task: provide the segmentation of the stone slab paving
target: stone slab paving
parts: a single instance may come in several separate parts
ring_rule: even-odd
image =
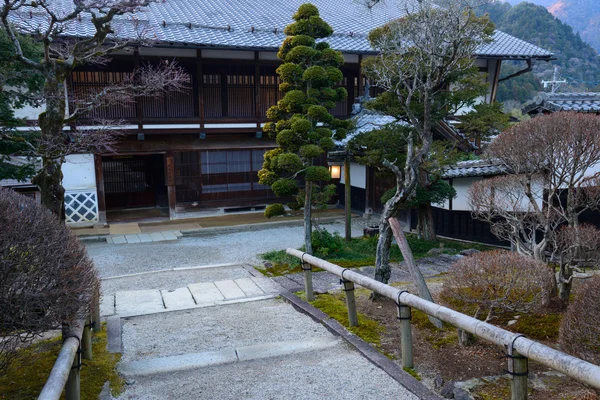
[[[213,283],[222,294],[224,298],[228,300],[240,298],[245,297],[245,293],[243,291],[235,282],[235,281],[228,280],[224,281],[217,281]]]
[[[182,288],[167,290],[161,290],[160,292],[166,309],[172,309],[172,310],[189,308],[194,307],[196,303],[190,292],[189,288],[185,287],[186,288]]]
[[[158,290],[137,290],[135,291],[120,291],[115,294],[115,301],[116,313],[120,315],[143,314],[159,312],[165,309],[160,291]]]
[[[234,281],[241,290],[248,296],[260,296],[266,293],[261,289],[258,286],[251,278],[243,278],[241,279],[237,279]]]
[[[272,284],[270,285],[261,278],[252,277],[235,280],[222,280],[211,282],[202,282],[194,283],[182,288],[157,290],[158,289],[141,290],[117,291],[114,296],[105,294],[102,300],[105,305],[101,307],[101,315],[106,316],[115,314],[129,317],[157,313],[174,310],[190,309],[228,303],[237,300],[248,300],[272,297],[279,293],[279,288]],[[114,308],[110,307],[111,302],[114,302]]]
[[[220,301],[225,299],[223,295],[219,289],[211,282],[202,282],[199,283],[188,285],[189,290],[197,304],[209,303],[211,302]]]
[[[143,243],[156,242],[173,241],[177,239],[182,236],[181,231],[165,231],[161,232],[141,233],[134,234],[136,233],[121,235],[112,235],[106,238],[107,243],[112,244],[130,244]]]

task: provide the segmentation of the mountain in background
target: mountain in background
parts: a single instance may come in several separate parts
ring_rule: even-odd
[[[512,7],[509,3],[499,1],[485,6],[480,10],[480,14],[487,13],[498,29],[526,41],[553,52],[558,59],[549,63],[541,62],[535,65],[532,72],[501,82],[498,93],[498,100],[504,102],[514,100],[521,104],[533,99],[537,92],[542,90],[541,80],[552,80],[554,66],[559,66],[562,79],[568,80],[568,85],[561,87],[561,91],[595,91],[600,89],[600,59],[596,50],[585,42],[581,38],[571,27],[552,15],[545,7],[526,2],[522,2]],[[525,62],[509,62],[505,61],[502,65],[501,76],[507,76],[526,67]],[[513,107],[518,108],[520,104],[513,104]],[[551,0],[534,0],[540,2]]]
[[[581,35],[582,39],[591,45],[598,51],[600,51],[600,0],[526,0],[533,3],[547,8],[551,14],[573,27],[573,29]],[[518,4],[523,0],[508,0],[512,4]]]

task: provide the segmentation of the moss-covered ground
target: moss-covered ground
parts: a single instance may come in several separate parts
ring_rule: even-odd
[[[358,326],[350,328],[344,293],[335,293],[333,294],[324,294],[316,295],[314,301],[310,302],[313,306],[319,309],[337,321],[351,332],[372,345],[379,349],[381,346],[381,336],[385,329],[381,324],[365,315],[358,312]],[[306,300],[304,292],[300,292],[295,294]]]
[[[5,373],[0,375],[0,399],[12,400],[17,399],[36,399],[41,391],[55,362],[62,344],[61,338],[57,337],[52,339],[40,341],[28,347],[18,350],[18,354]],[[123,381],[118,374],[115,367],[120,358],[119,354],[108,353],[106,349],[107,343],[106,331],[103,325],[103,331],[93,334],[93,360],[83,360],[80,378],[81,384],[81,399],[97,399],[106,381],[110,381],[110,387],[114,396],[119,394],[123,386]]]
[[[315,256],[323,259],[345,268],[355,268],[365,266],[374,265],[377,242],[377,237],[367,237],[355,238],[347,242],[335,234],[332,239],[317,246],[313,244]],[[407,239],[416,259],[426,257],[429,250],[443,246],[445,253],[455,254],[465,249],[474,248],[482,251],[492,249],[487,246],[444,239],[440,239],[436,241],[428,241],[419,239],[414,235],[408,235]],[[296,257],[287,255],[283,249],[262,254],[262,258],[272,264],[267,268],[259,267],[260,271],[267,276],[278,276],[301,272],[299,261]],[[392,246],[390,250],[390,261],[399,263],[403,258],[397,246]]]

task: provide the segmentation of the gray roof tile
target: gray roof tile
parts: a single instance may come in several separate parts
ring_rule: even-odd
[[[529,113],[537,109],[555,112],[560,111],[568,111],[587,112],[600,113],[600,93],[591,92],[573,93],[545,93],[543,92],[538,94],[532,103],[525,106],[523,112]]]
[[[202,47],[264,49],[277,49],[285,36],[281,31],[292,21],[291,16],[305,0],[168,0],[153,3],[143,12],[136,13],[134,18],[130,15],[119,17],[113,25],[117,36],[124,38],[135,38],[140,31],[160,43],[177,45],[184,44]],[[373,53],[366,35],[374,28],[405,15],[404,9],[415,0],[386,0],[369,9],[357,1],[349,0],[343,5],[337,0],[311,0],[319,9],[322,16],[334,29],[335,35],[327,40],[336,50],[352,53]],[[487,57],[507,57],[511,58],[528,57],[546,58],[553,56],[550,52],[501,32],[496,31],[493,42],[482,46],[477,55]],[[13,22],[32,31],[48,23],[38,9],[32,9],[33,15],[25,8],[19,17],[13,18]],[[65,27],[65,35],[84,37],[91,35],[93,29],[87,16],[80,21],[74,21]],[[52,0],[51,5],[62,14],[73,8],[73,0]]]
[[[471,160],[467,161],[459,162],[447,168],[441,176],[446,179],[457,178],[488,176],[498,175],[505,172],[505,168],[502,165],[489,160]]]

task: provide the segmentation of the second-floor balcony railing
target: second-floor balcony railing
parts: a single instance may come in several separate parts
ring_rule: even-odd
[[[189,86],[184,91],[167,93],[153,97],[131,97],[131,101],[125,104],[102,106],[97,108],[88,114],[88,119],[114,119],[133,122],[169,121],[167,120],[197,122],[223,121],[227,120],[261,122],[266,121],[266,111],[284,96],[278,89],[280,80],[275,71],[276,66],[247,66],[219,65],[211,64],[198,68],[194,65],[184,65],[190,80]],[[91,71],[74,71],[69,83],[69,97],[71,106],[99,92],[108,86],[121,83],[127,80],[132,71],[118,70],[118,66],[111,64],[108,69]],[[345,86],[349,94],[348,99],[338,103],[332,112],[336,117],[346,117],[350,114],[352,102],[359,92],[358,70],[347,70],[340,86]]]

